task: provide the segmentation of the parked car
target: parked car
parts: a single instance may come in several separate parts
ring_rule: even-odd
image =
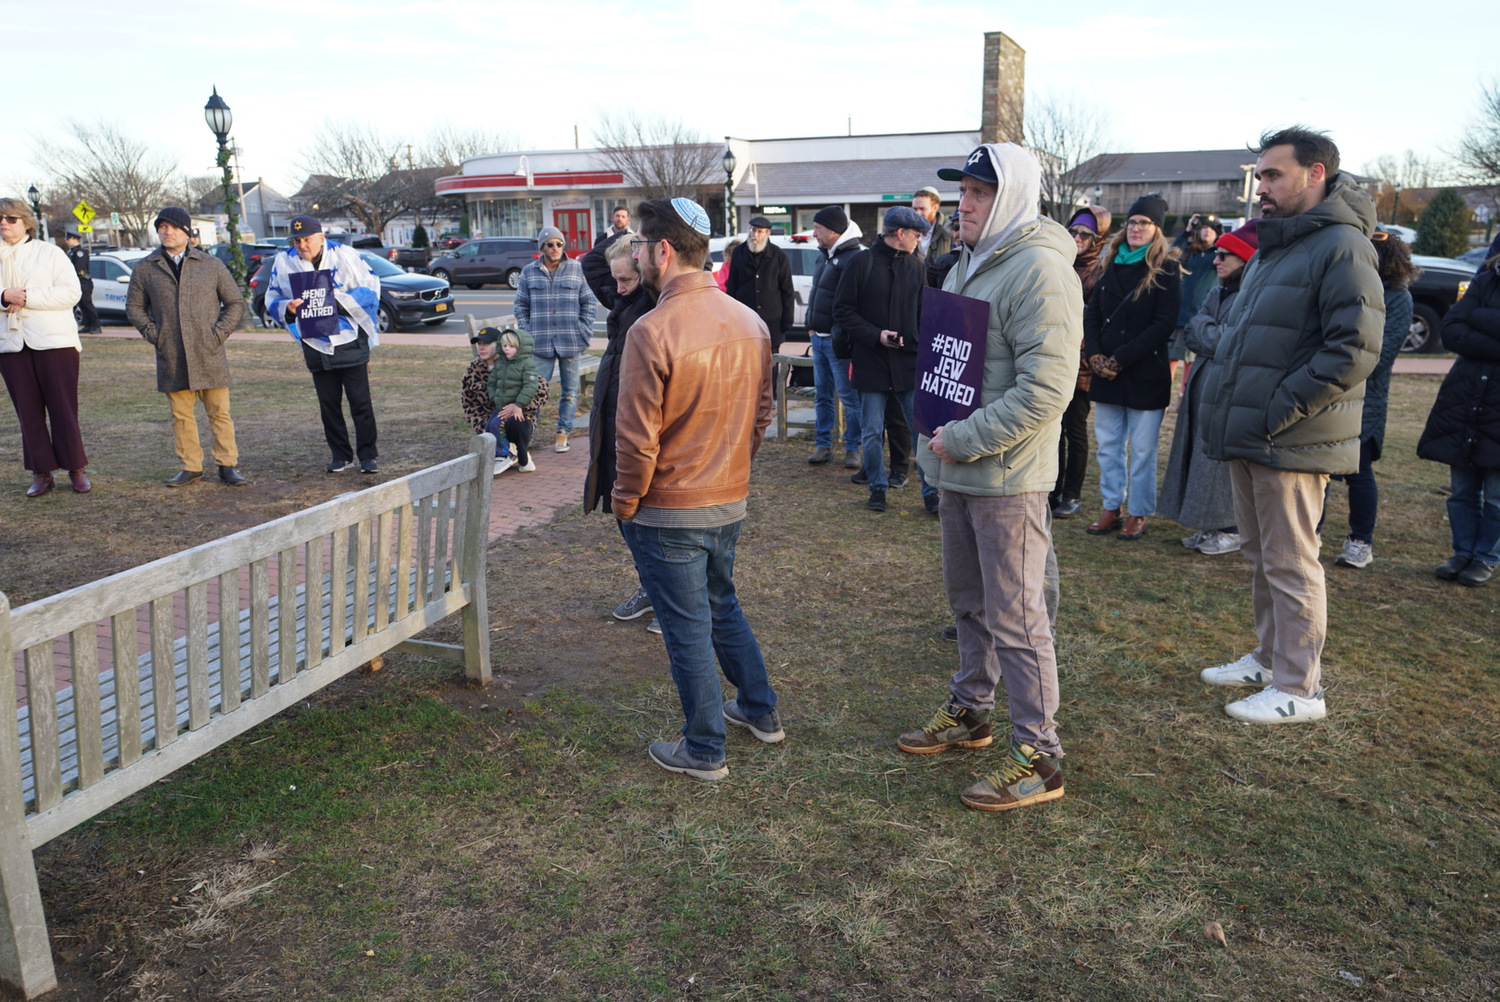
[[[93,302],[96,312],[102,317],[123,319],[125,315],[127,291],[133,265],[151,251],[126,249],[99,253],[90,257],[90,274],[93,281]],[[75,306],[74,311],[75,317],[81,327],[82,321],[81,311]]]
[[[1454,260],[1462,261],[1477,270],[1489,256],[1488,250],[1488,246],[1480,246],[1472,249],[1456,256]]]
[[[1411,228],[1394,224],[1376,223],[1376,229],[1382,231],[1398,236],[1409,245],[1414,244],[1417,238],[1417,231]]]
[[[253,274],[263,261],[284,248],[265,243],[240,243],[246,274]],[[229,268],[231,260],[231,249],[227,241],[213,245],[206,249]]]
[[[1416,255],[1412,255],[1412,261],[1422,269],[1422,273],[1410,288],[1413,299],[1413,316],[1410,332],[1401,350],[1408,353],[1423,353],[1441,351],[1440,323],[1449,308],[1462,296],[1474,274],[1475,267],[1456,259]]]
[[[436,258],[423,270],[428,274],[455,285],[462,284],[471,289],[478,289],[488,283],[503,283],[514,289],[519,289],[521,268],[540,256],[537,240],[525,237],[474,238],[456,248],[452,254]]]
[[[382,333],[415,325],[440,326],[453,314],[454,305],[449,284],[433,277],[406,272],[372,251],[362,251],[360,255],[380,282],[380,304],[376,327]],[[250,281],[252,310],[264,327],[283,326],[278,319],[267,315],[265,300],[273,259],[267,258]]]
[[[358,249],[374,249],[383,247],[383,241],[378,234],[364,233],[338,232],[340,233],[325,233],[326,238]]]
[[[388,260],[404,270],[411,271],[419,271],[426,267],[430,259],[430,254],[427,248],[405,247],[385,247],[375,252],[382,254]]]
[[[794,294],[793,321],[785,330],[786,340],[807,342],[806,323],[807,302],[812,286],[812,276],[821,255],[811,231],[787,236],[773,235],[769,240],[787,254],[790,262]],[[709,240],[710,258],[716,276],[724,265],[723,249],[732,238],[716,237]]]
[[[469,238],[457,232],[446,232],[433,239],[433,246],[442,249],[449,250],[454,249],[466,242]]]

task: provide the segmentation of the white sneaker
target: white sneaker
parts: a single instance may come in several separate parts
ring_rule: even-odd
[[[568,435],[564,434],[560,434],[555,437],[555,452],[560,453],[568,452],[570,448]]]
[[[535,472],[537,468],[532,457],[528,456],[528,459],[526,463],[517,467],[522,472]]]
[[[1239,551],[1242,547],[1240,534],[1216,531],[1209,534],[1197,547],[1198,552],[1209,555],[1225,554]]]
[[[1233,718],[1247,723],[1276,724],[1310,722],[1323,719],[1327,713],[1323,690],[1319,690],[1311,698],[1304,698],[1278,690],[1274,685],[1269,685],[1262,691],[1224,706],[1226,714]]]
[[[1342,550],[1335,560],[1335,564],[1357,568],[1363,568],[1373,562],[1373,544],[1349,537],[1344,542]]]
[[[494,465],[494,475],[498,475],[502,473],[513,465],[513,460],[508,456],[504,456],[495,458]]]
[[[1235,662],[1204,669],[1200,674],[1201,680],[1210,685],[1241,687],[1265,686],[1271,684],[1271,673],[1269,668],[1261,666],[1252,653],[1243,656]]]
[[[509,446],[509,452],[512,458],[518,458],[519,454],[518,443],[511,442]]]
[[[1181,540],[1182,545],[1190,550],[1194,550],[1212,534],[1211,530],[1199,530],[1187,537],[1183,537]]]

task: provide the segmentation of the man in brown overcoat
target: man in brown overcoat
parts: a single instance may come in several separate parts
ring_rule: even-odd
[[[170,205],[159,212],[155,226],[161,245],[133,267],[127,298],[127,318],[156,349],[158,391],[168,394],[173,422],[175,448],[182,470],[165,483],[172,488],[196,482],[202,475],[203,456],[193,400],[201,401],[212,431],[212,453],[222,483],[240,487],[248,482],[237,470],[238,457],[229,403],[229,372],[224,346],[245,312],[242,293],[224,265],[210,254],[190,245],[191,221],[186,209]]]

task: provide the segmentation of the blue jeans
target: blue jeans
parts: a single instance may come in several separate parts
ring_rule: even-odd
[[[914,452],[917,440],[913,416],[914,391],[887,392],[858,390],[861,407],[860,426],[862,434],[864,471],[868,478],[868,486],[871,491],[889,489],[889,482],[884,464],[882,450],[885,427],[887,399],[894,396],[912,433]],[[928,485],[914,456],[911,461],[917,469],[923,498],[938,494],[937,488]]]
[[[539,375],[550,383],[554,373],[554,362],[559,372],[561,391],[558,406],[557,435],[569,434],[573,431],[579,375],[580,355],[566,356],[536,356],[535,360]]]
[[[859,393],[850,386],[848,376],[849,361],[835,358],[830,337],[812,334],[811,339],[815,386],[815,422],[814,445],[818,448],[831,448],[836,414],[835,397],[843,403],[845,424],[844,435],[844,447],[846,451],[855,451],[862,447]]]
[[[685,720],[682,732],[692,756],[712,763],[725,759],[725,726],[722,714],[722,690],[715,662],[738,691],[736,698],[745,715],[753,720],[769,712],[776,706],[776,695],[769,682],[761,650],[737,600],[733,580],[734,556],[742,522],[709,529],[667,529],[620,521],[621,530],[634,557],[640,581],[648,593],[663,636]]]
[[[1164,410],[1136,410],[1117,405],[1096,402],[1094,421],[1103,508],[1111,510],[1126,508],[1128,515],[1140,517],[1155,514],[1157,499],[1157,464],[1159,433]],[[1126,449],[1129,445],[1128,470]]]
[[[1453,466],[1451,470],[1451,492],[1447,505],[1455,556],[1481,562],[1492,568],[1500,564],[1500,468],[1478,469]]]

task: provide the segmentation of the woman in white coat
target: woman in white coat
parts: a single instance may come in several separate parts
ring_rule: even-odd
[[[72,309],[82,295],[77,275],[63,250],[36,238],[37,221],[24,200],[0,197],[0,294],[5,312],[0,319],[0,370],[20,423],[24,464],[34,475],[26,496],[37,498],[53,490],[55,469],[67,469],[74,492],[86,493],[92,488],[85,471],[87,462],[78,419],[77,394],[81,344]]]

